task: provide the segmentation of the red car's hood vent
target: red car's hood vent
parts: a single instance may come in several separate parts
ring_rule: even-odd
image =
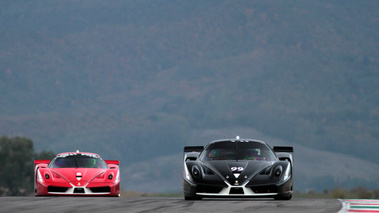
[[[57,169],[52,169],[53,172],[64,178],[69,182],[76,186],[80,186],[84,185],[90,181],[97,176],[106,171],[106,169],[101,169],[95,168],[97,169],[91,168],[55,168]]]

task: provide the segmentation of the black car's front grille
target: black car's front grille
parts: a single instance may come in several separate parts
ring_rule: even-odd
[[[196,191],[200,193],[218,193],[224,188],[221,186],[211,186],[203,185],[199,185],[196,187]]]
[[[109,193],[111,192],[111,188],[107,186],[105,187],[96,187],[88,188],[94,193]]]
[[[63,193],[61,192],[66,192],[68,189],[68,187],[60,187],[52,186],[48,186],[48,192],[59,192]]]
[[[244,194],[244,192],[242,188],[231,188],[230,190],[230,194]]]
[[[254,193],[277,193],[278,191],[278,187],[274,185],[269,185],[267,186],[258,186],[250,187],[251,189]]]

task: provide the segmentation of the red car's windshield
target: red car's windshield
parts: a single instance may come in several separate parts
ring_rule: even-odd
[[[108,166],[104,160],[99,157],[95,156],[86,155],[78,154],[73,154],[71,155],[66,155],[58,156],[52,160],[48,167],[51,168],[108,168]]]

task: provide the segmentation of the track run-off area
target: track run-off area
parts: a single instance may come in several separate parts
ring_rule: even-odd
[[[379,200],[368,199],[368,200],[349,199],[347,200],[339,200],[343,203],[343,207],[340,211],[340,213],[348,212],[363,213],[379,213]]]
[[[288,201],[282,201],[271,199],[249,199],[245,198],[211,199],[211,198],[195,201],[187,201],[180,197],[84,197],[0,197],[0,212],[41,212],[45,213],[54,212],[133,212],[137,213],[152,212],[178,212],[182,213],[189,212],[237,212],[274,213],[279,212],[304,213],[323,213],[364,212],[379,212],[379,200],[353,200],[321,199],[294,198]]]
[[[41,212],[45,213],[54,212],[128,212],[136,213],[153,212],[178,212],[182,213],[189,212],[255,212],[274,213],[279,212],[304,213],[331,213],[366,212],[379,213],[379,200],[361,200],[315,199],[297,198],[287,201],[281,201],[270,199],[242,199],[235,198],[229,199],[205,199],[197,201],[187,201],[180,197],[84,197],[18,197],[0,197],[0,212]]]

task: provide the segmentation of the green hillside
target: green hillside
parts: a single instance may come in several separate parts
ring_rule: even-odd
[[[189,138],[192,130],[200,129],[238,127],[251,127],[271,136],[317,149],[347,154],[376,163],[379,152],[379,29],[379,3],[375,1],[199,1],[107,1],[98,0],[94,1],[1,1],[0,9],[0,135],[32,137],[37,150],[47,149],[57,152],[81,149],[100,153],[104,158],[116,158],[130,163],[179,152],[185,144],[193,143]],[[243,137],[254,138],[254,134]]]

